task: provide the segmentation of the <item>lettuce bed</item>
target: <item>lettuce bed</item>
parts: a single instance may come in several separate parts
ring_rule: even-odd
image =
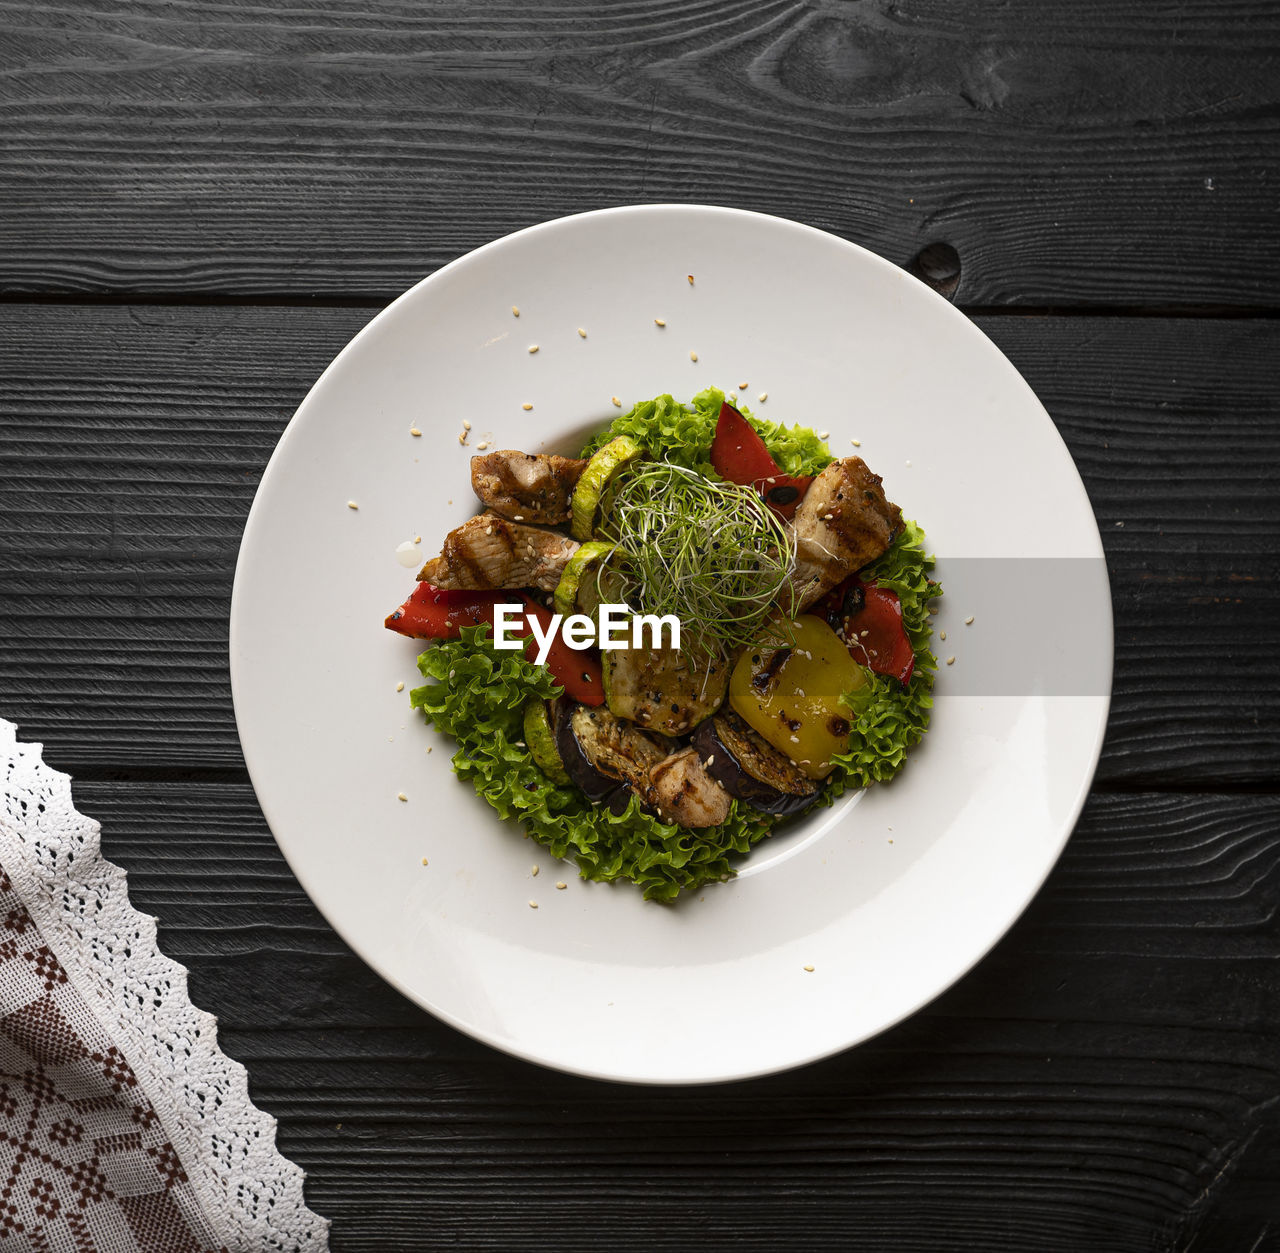
[[[517,652],[494,649],[488,625],[462,629],[461,639],[434,645],[420,655],[417,665],[429,683],[410,692],[411,705],[458,744],[452,767],[505,819],[515,819],[557,858],[573,858],[585,880],[627,879],[641,888],[646,899],[666,901],[733,874],[733,862],[771,831],[776,819],[735,801],[726,824],[698,831],[679,828],[641,811],[636,797],[620,816],[590,804],[575,787],[554,785],[535,764],[522,742],[522,713],[529,698],[548,699],[561,692],[548,673]],[[840,755],[819,797],[828,805],[846,790],[892,779],[927,728],[936,660],[931,652],[928,602],[942,592],[927,576],[934,562],[923,550],[924,532],[909,522],[889,550],[871,569],[878,581],[898,593],[916,658],[915,674],[907,687],[876,675],[874,699],[854,723],[848,753]],[[686,406],[667,395],[637,405],[590,441],[582,455],[589,455],[617,434],[629,434],[650,453],[715,477],[708,458],[724,393],[708,388]],[[763,422],[742,409],[786,474],[814,474],[832,461],[828,448],[811,430]]]

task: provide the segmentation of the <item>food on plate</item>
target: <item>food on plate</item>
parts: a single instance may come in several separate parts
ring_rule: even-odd
[[[588,460],[510,450],[501,450],[471,458],[471,476],[473,491],[487,510],[513,521],[537,524],[561,524],[567,516],[570,499]]]
[[[790,640],[779,646],[758,645],[744,650],[735,664],[730,686],[730,703],[734,711],[769,744],[787,756],[804,775],[821,780],[834,769],[835,758],[846,747],[854,715],[860,712],[871,694],[867,671],[852,658],[848,645],[830,626],[816,616],[805,614],[794,619]]]
[[[795,509],[793,524],[796,540],[795,568],[792,579],[797,609],[802,611],[853,572],[860,569],[884,553],[903,524],[899,508],[886,499],[879,476],[872,473],[859,456],[832,462],[814,479]]]
[[[509,449],[472,458],[472,484],[483,511],[450,532],[418,575],[418,587],[385,621],[389,630],[431,643],[417,661],[428,682],[411,693],[412,706],[458,743],[453,768],[496,810],[592,880],[631,880],[651,899],[665,900],[732,875],[737,862],[781,824],[852,789],[892,779],[927,728],[936,660],[930,650],[929,602],[940,594],[919,527],[905,519],[861,457],[835,459],[814,431],[761,421],[711,387],[684,405],[667,395],[635,406],[590,441],[578,459]]]
[[[507,520],[493,513],[483,513],[472,518],[446,536],[439,556],[427,562],[418,575],[418,580],[446,590],[480,590],[534,588],[553,592],[578,546],[576,541],[552,531]]]

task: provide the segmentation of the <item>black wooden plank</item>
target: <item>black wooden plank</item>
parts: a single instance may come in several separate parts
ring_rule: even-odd
[[[502,1249],[774,1249],[803,1232],[803,1248],[1099,1250],[1250,1248],[1270,1222],[1268,1144],[1280,1067],[1276,1055],[1280,797],[1141,794],[1095,795],[1055,872],[1024,918],[971,974],[916,1017],[860,1048],[784,1076],[692,1089],[636,1089],[563,1076],[508,1058],[458,1034],[404,1000],[351,956],[302,895],[270,839],[248,787],[77,783],[77,805],[104,822],[104,851],[128,869],[134,904],[159,916],[161,947],[190,967],[193,1000],[220,1015],[220,1042],[250,1067],[254,1099],[281,1119],[280,1146],[309,1171],[309,1201],[335,1220],[335,1250]]]
[[[5,91],[0,97],[0,290],[54,292],[346,294],[386,298],[454,256],[507,231],[570,212],[629,202],[699,201],[773,212],[835,231],[903,265],[937,241],[959,251],[958,300],[970,304],[1273,304],[1280,262],[1273,225],[1279,136],[1273,64],[1280,49],[1280,14],[1270,0],[1200,0],[1175,6],[1128,0],[1046,7],[1037,0],[806,5],[784,0],[652,0],[403,4],[402,0],[212,6],[192,0],[62,4],[12,0],[0,6]]]
[[[263,466],[291,410],[332,355],[370,315],[359,309],[0,307],[0,707],[63,766],[215,769],[241,766],[225,670],[228,600],[241,529]],[[1103,780],[1128,786],[1274,785],[1280,775],[1280,657],[1275,650],[1280,509],[1274,486],[1280,451],[1274,378],[1280,323],[1266,320],[993,317],[980,322],[1044,398],[1081,468],[1104,534],[1117,613],[1117,673]]]

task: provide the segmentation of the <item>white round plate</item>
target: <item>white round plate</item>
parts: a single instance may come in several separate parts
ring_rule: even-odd
[[[974,965],[1025,908],[1059,855],[1087,794],[1107,721],[1112,645],[1110,599],[1096,522],[1071,459],[1042,405],[1006,359],[962,314],[894,265],[831,235],[770,216],[700,206],[637,206],[560,219],[498,240],[450,264],[397,299],[341,352],[303,401],[269,462],[244,533],[231,610],[231,674],[242,748],[267,820],[294,873],[336,930],[379,974],[438,1017],[496,1048],[569,1072],[633,1082],[690,1083],[735,1079],[789,1068],[861,1042],[922,1006]],[[834,455],[862,454],[906,515],[925,526],[947,594],[936,623],[944,630],[933,728],[897,780],[808,815],[756,849],[736,878],[665,905],[644,902],[631,884],[590,884],[498,817],[450,769],[451,744],[409,711],[418,646],[381,625],[415,584],[394,550],[418,534],[425,559],[477,506],[469,487],[469,458],[479,446],[570,452],[632,402],[668,391],[685,400],[710,384],[737,391],[758,415],[829,432]],[[1050,571],[1075,571],[1070,616]]]

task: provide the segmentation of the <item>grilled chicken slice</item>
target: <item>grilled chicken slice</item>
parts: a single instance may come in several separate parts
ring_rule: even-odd
[[[708,773],[697,750],[691,746],[669,756],[650,768],[646,798],[662,818],[688,828],[703,828],[719,825],[727,820],[732,800],[728,792]]]
[[[471,476],[474,493],[487,508],[505,518],[528,523],[562,524],[569,515],[571,495],[588,461],[544,454],[531,454],[513,450],[501,450],[471,458]]]
[[[579,546],[577,542],[557,533],[505,520],[494,514],[483,514],[473,517],[446,536],[440,556],[426,562],[416,577],[443,589],[491,590],[534,587],[554,592],[566,564]]]
[[[830,464],[814,479],[797,509],[792,522],[797,546],[796,567],[791,578],[795,615],[803,611],[850,574],[883,554],[901,527],[901,510],[887,499],[881,485],[881,477],[871,472],[862,459],[854,456]],[[784,589],[781,602],[785,610],[792,611],[791,599]]]

